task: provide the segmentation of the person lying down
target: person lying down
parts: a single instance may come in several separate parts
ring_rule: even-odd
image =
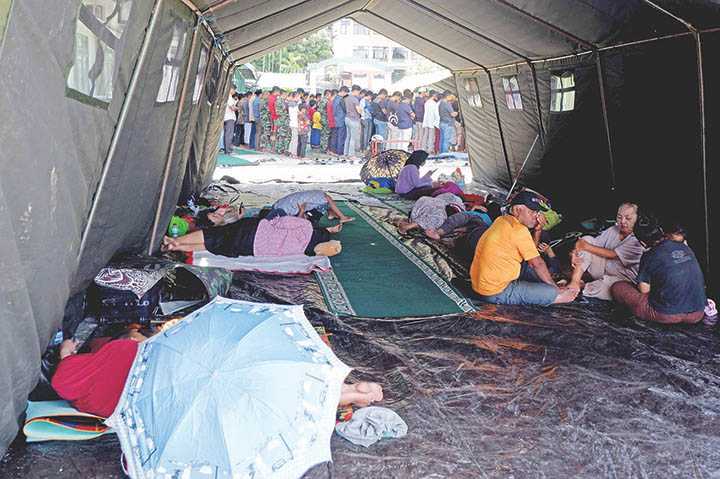
[[[114,411],[121,396],[140,343],[148,338],[136,330],[131,330],[117,339],[101,338],[94,340],[88,353],[77,353],[77,344],[71,339],[63,341],[60,350],[60,362],[51,381],[52,387],[61,398],[70,402],[73,407],[79,411],[103,417],[109,417]],[[358,382],[353,384],[343,383],[338,406],[354,405],[361,408],[383,399],[383,390],[379,384],[371,382]]]
[[[306,190],[289,194],[281,198],[273,204],[272,208],[265,219],[270,219],[280,216],[296,216],[303,217],[307,219],[318,219],[327,213],[329,219],[338,219],[341,224],[353,221],[354,217],[346,216],[338,207],[334,200],[327,194],[320,190]]]
[[[341,242],[331,239],[331,235],[341,232],[342,224],[324,228],[314,227],[309,220],[294,216],[283,216],[270,219],[244,218],[234,223],[197,231],[175,238],[165,236],[163,240],[163,250],[189,252],[206,250],[214,254],[230,257],[249,256],[277,256],[306,255],[333,256],[341,253]]]

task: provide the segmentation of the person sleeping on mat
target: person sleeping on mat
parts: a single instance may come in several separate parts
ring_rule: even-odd
[[[479,211],[465,211],[463,201],[455,195],[450,193],[444,193],[434,197],[422,197],[416,201],[411,212],[409,220],[404,220],[398,225],[399,233],[405,234],[416,228],[421,228],[427,237],[434,240],[438,240],[442,237],[462,228],[470,229],[479,224],[488,225],[492,222],[487,214],[483,215],[484,207],[476,207]]]
[[[163,251],[182,251],[187,252],[207,250],[211,253],[228,257],[251,256],[273,256],[310,255],[333,256],[340,253],[341,245],[339,241],[331,240],[331,235],[341,232],[342,224],[326,228],[314,227],[309,220],[294,216],[284,216],[271,219],[244,218],[232,224],[196,231],[177,238],[164,237],[162,247]]]
[[[60,351],[61,360],[51,382],[52,386],[61,398],[70,402],[73,407],[79,411],[103,417],[109,417],[114,411],[121,396],[140,343],[148,338],[135,330],[131,330],[120,338],[113,340],[109,338],[98,338],[89,353],[77,353],[77,344],[71,339],[63,341]],[[354,405],[364,407],[383,399],[382,387],[378,383],[366,382],[358,382],[353,384],[343,384],[338,406]]]
[[[270,219],[280,216],[290,216],[309,217],[318,219],[327,213],[329,219],[338,219],[341,224],[355,220],[354,218],[347,216],[341,212],[334,200],[327,194],[320,190],[309,190],[292,193],[281,198],[274,203],[271,210],[265,218]]]

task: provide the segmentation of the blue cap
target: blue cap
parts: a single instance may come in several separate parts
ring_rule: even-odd
[[[545,211],[549,210],[543,199],[539,196],[531,191],[523,190],[516,195],[511,201],[511,205],[523,205],[534,211]]]

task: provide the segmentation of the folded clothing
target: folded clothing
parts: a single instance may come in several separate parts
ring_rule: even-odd
[[[387,408],[375,406],[371,406],[356,410],[349,421],[337,424],[335,430],[342,437],[355,444],[367,447],[375,443],[384,438],[397,438],[404,437],[407,433],[408,427],[404,420],[395,412]]]

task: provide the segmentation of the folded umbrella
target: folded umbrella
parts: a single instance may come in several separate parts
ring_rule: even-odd
[[[117,431],[127,462],[129,475],[134,479],[166,477],[199,478],[297,478],[313,465],[331,460],[330,441],[342,384],[349,370],[322,341],[305,317],[301,306],[285,306],[244,302],[218,297],[170,329],[142,343],[127,380],[123,394],[114,413],[106,422]]]

